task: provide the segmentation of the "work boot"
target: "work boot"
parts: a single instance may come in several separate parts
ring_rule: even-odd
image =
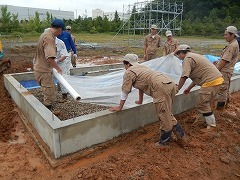
[[[156,148],[157,147],[164,148],[169,147],[168,144],[168,143],[171,139],[171,137],[172,131],[170,130],[171,131],[167,131],[161,130],[161,134],[160,141],[155,143]]]
[[[177,143],[182,147],[186,147],[187,145],[187,139],[186,139],[184,131],[179,123],[177,123],[177,124],[173,126],[173,131],[177,138]]]
[[[210,127],[216,127],[216,122],[214,114],[212,114],[208,116],[204,116],[205,119],[208,126],[207,127],[208,130]]]
[[[218,102],[216,108],[216,110],[220,110],[224,109],[227,105],[227,103],[225,102]]]
[[[177,138],[178,139],[182,139],[184,136],[184,132],[182,128],[178,122],[177,124],[173,126],[173,131]]]

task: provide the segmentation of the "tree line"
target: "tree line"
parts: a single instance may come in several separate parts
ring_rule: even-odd
[[[222,36],[225,28],[230,25],[236,26],[240,31],[240,1],[232,0],[206,0],[202,1],[196,0],[178,0],[183,2],[184,6],[183,17],[183,22],[182,31],[183,35],[191,35],[214,36]]]
[[[165,0],[165,3],[172,3],[176,2],[179,3],[183,3],[183,14],[182,29],[181,34],[184,35],[214,36],[222,36],[224,30],[227,26],[232,25],[236,26],[240,31],[240,17],[239,13],[240,9],[240,1],[232,0],[206,0],[202,1],[196,0],[179,0],[175,1],[171,0]],[[39,14],[38,12],[35,12],[35,17],[30,19],[18,21],[18,14],[12,14],[7,10],[7,6],[2,6],[1,10],[0,27],[0,33],[8,34],[17,33],[34,33],[38,34],[42,32],[45,28],[50,26],[51,22],[54,18],[52,15],[47,12],[46,15],[46,19],[40,21]],[[93,33],[115,33],[119,31],[123,25],[123,21],[119,17],[118,13],[116,10],[114,19],[111,21],[106,17],[97,17],[95,20],[90,17],[83,17],[79,16],[77,19],[71,20],[63,19],[66,25],[71,25],[74,33],[88,32]],[[154,0],[155,2],[159,2],[159,0]],[[153,18],[156,14],[152,14]],[[130,20],[134,19],[130,16]],[[134,7],[132,11],[135,11]]]
[[[46,14],[46,18],[45,19],[41,21],[38,12],[35,12],[35,14],[34,18],[27,19],[18,21],[18,14],[12,14],[7,10],[7,6],[2,6],[1,9],[1,13],[2,17],[0,19],[0,32],[5,34],[22,33],[29,33],[34,34],[34,33],[38,34],[44,31],[45,28],[50,27],[52,20],[56,18],[51,14],[47,12]],[[113,20],[111,21],[110,22],[106,16],[103,18],[99,16],[95,20],[90,17],[84,17],[84,18],[80,16],[76,19],[73,20],[69,19],[63,19],[65,25],[69,25],[72,26],[73,32],[77,33],[86,32],[95,33],[99,33],[116,32],[120,29],[122,25],[122,21],[121,21],[117,11],[115,11],[115,15]]]

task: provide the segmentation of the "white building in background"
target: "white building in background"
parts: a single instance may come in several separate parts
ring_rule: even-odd
[[[104,15],[104,11],[100,9],[96,9],[92,10],[92,19],[96,19],[98,17],[102,17],[103,19]]]
[[[1,11],[2,6],[7,6],[7,11],[11,13],[12,14],[18,15],[18,20],[27,20],[31,19],[35,17],[35,12],[38,12],[40,20],[46,19],[47,16],[46,15],[47,11],[51,16],[51,13],[53,18],[66,19],[66,20],[70,19],[74,20],[74,12],[70,11],[55,10],[49,9],[42,9],[38,8],[24,7],[8,5],[0,5],[0,17],[2,16]]]
[[[112,12],[104,12],[103,10],[99,9],[94,9],[96,10],[92,10],[92,18],[95,19],[100,16],[100,17],[104,18],[106,16],[110,22],[111,21],[114,20],[115,14],[116,11]],[[121,12],[117,12],[119,16],[120,20],[124,19],[123,18],[123,13]]]
[[[115,16],[115,12],[104,12],[104,17],[105,15],[108,19],[110,21],[114,20]],[[117,12],[120,19],[121,21],[123,18],[123,13],[121,12]]]

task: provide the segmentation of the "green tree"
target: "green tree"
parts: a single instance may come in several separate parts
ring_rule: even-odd
[[[109,32],[110,30],[110,23],[107,17],[105,16],[104,16],[102,28],[103,30],[103,32]]]
[[[101,16],[98,16],[97,18],[93,20],[93,24],[96,28],[97,32],[103,32],[103,20]]]
[[[36,10],[35,15],[33,20],[34,26],[34,30],[37,32],[41,32],[44,30],[42,29],[41,28],[41,23],[39,15],[39,14]]]
[[[121,27],[122,23],[120,19],[119,15],[117,11],[115,11],[113,23],[112,21],[112,27],[113,25],[112,30],[113,32],[117,32]]]
[[[1,29],[3,32],[10,33],[11,31],[11,17],[12,17],[10,12],[7,11],[7,6],[2,6],[1,9],[2,14],[1,14],[2,16],[0,20],[1,20]]]
[[[46,17],[47,15],[46,19],[47,23],[51,24],[51,23],[53,19],[52,18],[52,14],[51,14],[48,12],[46,12]]]
[[[18,20],[18,13],[17,15],[13,14],[12,13],[11,24],[11,31],[13,32],[17,31],[20,32],[21,31],[20,26],[20,24]]]

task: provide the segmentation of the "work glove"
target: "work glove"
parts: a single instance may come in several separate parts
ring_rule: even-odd
[[[77,58],[77,54],[73,54],[73,57]]]

